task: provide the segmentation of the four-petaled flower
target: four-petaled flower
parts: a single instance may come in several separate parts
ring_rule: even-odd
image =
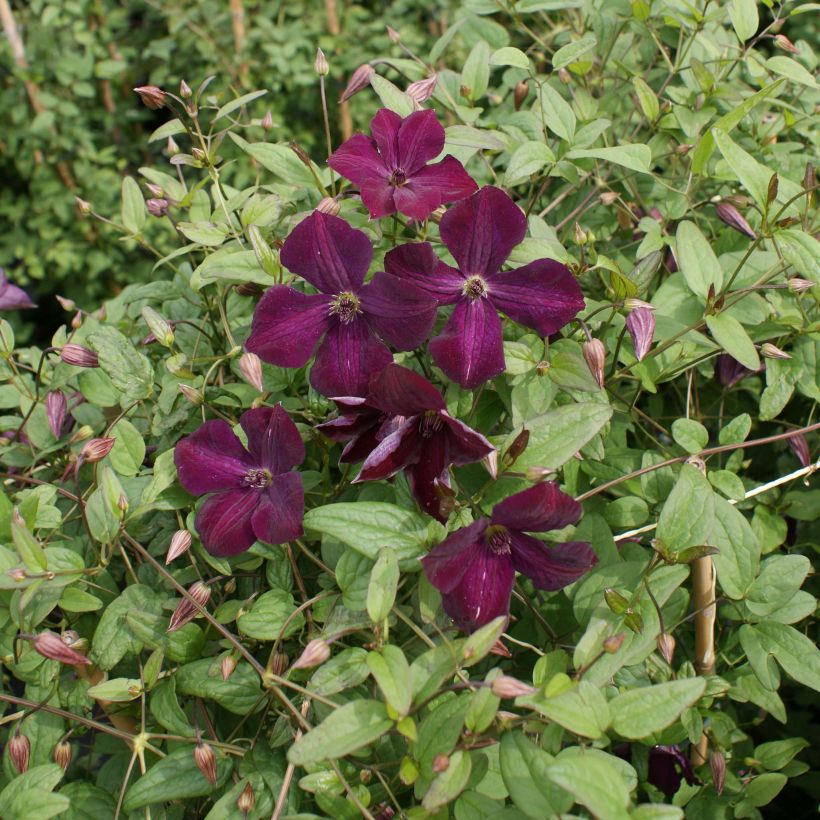
[[[9,283],[4,270],[0,267],[0,310],[8,310],[30,308],[36,307],[24,290],[17,286]]]
[[[445,133],[433,110],[417,111],[404,118],[389,110],[381,109],[371,121],[372,138],[362,134],[354,135],[337,149],[328,160],[329,166],[359,186],[362,200],[373,219],[399,212],[421,222],[440,205],[467,197],[477,189],[477,185],[458,160],[448,155],[439,162],[428,165],[444,149]]]
[[[322,337],[310,374],[310,382],[317,391],[327,396],[358,396],[365,395],[370,376],[392,361],[392,354],[382,339],[400,350],[410,350],[420,345],[428,336],[435,320],[436,301],[414,284],[378,271],[367,285],[364,281],[372,256],[372,246],[367,236],[340,218],[316,211],[295,228],[284,243],[280,257],[286,267],[306,280],[321,293],[307,294],[280,284],[267,290],[256,309],[246,348],[268,363],[283,367],[302,367],[307,363]]]
[[[410,243],[399,246],[387,254],[384,264],[387,272],[422,287],[443,305],[455,304],[455,309],[440,334],[430,342],[431,357],[447,376],[466,389],[474,388],[503,372],[505,366],[499,310],[520,324],[533,329],[543,336],[551,335],[572,319],[585,306],[581,289],[566,266],[553,260],[541,259],[510,271],[501,272],[500,268],[516,245],[523,240],[527,227],[526,217],[505,192],[493,187],[484,187],[472,196],[450,208],[440,222],[440,237],[459,265],[456,269],[438,260],[429,243]]]
[[[493,452],[494,448],[486,438],[446,412],[446,405],[439,391],[425,378],[405,368],[391,363],[374,379],[367,400],[368,405],[385,414],[387,419],[373,436],[380,441],[365,459],[356,481],[387,479],[404,470],[415,498],[425,512],[442,521],[448,517],[441,510],[442,488],[450,488],[449,466],[463,466],[478,461]]]
[[[305,449],[297,428],[281,405],[248,410],[240,417],[240,424],[248,439],[247,450],[225,420],[208,420],[193,433],[178,442],[174,454],[180,484],[192,495],[213,494],[201,506],[196,517],[196,526],[205,549],[214,556],[232,556],[247,550],[258,540],[271,544],[284,543],[302,535],[304,500],[301,475],[292,469],[304,460]]]
[[[517,571],[531,579],[536,588],[547,590],[558,590],[575,581],[598,561],[587,542],[569,542],[550,546],[527,533],[560,529],[577,522],[582,514],[581,506],[554,483],[542,483],[509,497],[495,506],[490,518],[482,517],[468,526],[455,531],[422,559],[424,570],[431,583],[441,592],[445,611],[463,630],[472,631],[509,612],[509,602]]]

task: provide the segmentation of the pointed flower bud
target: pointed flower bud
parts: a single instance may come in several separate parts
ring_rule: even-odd
[[[174,332],[170,323],[160,314],[148,305],[142,308],[141,314],[149,329],[157,341],[165,347],[170,348],[174,342]]]
[[[498,450],[494,449],[480,461],[482,465],[490,476],[495,480],[498,476]]]
[[[524,452],[529,444],[530,432],[525,428],[518,434],[504,454],[504,462],[506,466],[512,465]]]
[[[184,99],[189,99],[192,95],[192,91],[190,87],[183,78],[180,82],[179,91],[180,96]]]
[[[269,109],[265,114],[260,122],[260,126],[266,131],[271,131],[274,125],[273,120],[272,113]]]
[[[207,153],[202,149],[198,147],[193,147],[191,150],[191,155],[196,162],[204,163],[207,159]]]
[[[712,774],[714,787],[717,794],[721,795],[724,788],[726,769],[725,757],[722,752],[718,751],[711,752],[709,761]]]
[[[193,599],[200,607],[195,606],[194,602],[185,597],[178,604],[170,620],[167,632],[173,632],[181,628],[195,618],[200,613],[200,608],[204,608],[210,599],[211,595],[211,588],[201,581],[197,581],[189,587],[188,592]]]
[[[605,372],[606,351],[602,342],[597,339],[590,339],[584,343],[582,348],[584,357],[586,361],[590,371],[601,389],[603,389],[605,384]]]
[[[239,369],[244,379],[260,393],[264,391],[262,376],[262,363],[260,358],[257,354],[246,351],[241,357],[239,361]]]
[[[321,76],[326,76],[329,72],[329,65],[326,57],[321,48],[317,48],[314,66],[315,73]]]
[[[149,85],[138,87],[133,89],[139,96],[144,105],[150,109],[155,110],[162,108],[166,102],[166,93],[157,86]]]
[[[116,438],[112,437],[100,437],[88,440],[81,450],[80,456],[83,461],[87,463],[95,463],[100,461],[108,455],[116,442]]]
[[[29,738],[21,734],[18,729],[8,742],[7,747],[9,757],[15,769],[20,775],[28,771],[31,746]]]
[[[347,85],[340,98],[339,102],[344,102],[368,86],[371,78],[376,71],[370,64],[366,63],[357,68],[352,75]]]
[[[391,43],[395,44],[399,44],[401,40],[401,36],[399,32],[390,26],[388,25],[386,29],[388,37]]]
[[[436,755],[433,760],[431,766],[433,772],[437,774],[447,771],[450,764],[450,758],[445,754],[441,753]]]
[[[293,669],[309,669],[322,664],[330,657],[331,652],[330,647],[326,640],[321,638],[317,638],[310,641],[305,648],[301,655],[291,667]]]
[[[281,652],[275,652],[269,663],[270,670],[276,675],[279,676],[283,675],[286,671],[288,667],[288,656]]]
[[[811,459],[810,452],[807,441],[803,434],[798,433],[791,436],[787,439],[787,443],[792,451],[798,459],[803,467],[808,467],[811,463]]]
[[[190,547],[192,543],[192,537],[190,532],[184,529],[180,529],[175,532],[171,539],[165,562],[167,565],[177,558],[185,553]]]
[[[72,318],[71,323],[72,328],[76,330],[82,326],[83,320],[83,315],[81,310],[78,310]]]
[[[49,427],[55,439],[60,440],[67,412],[67,400],[64,394],[60,391],[50,391],[47,395],[45,401],[45,406]]]
[[[197,767],[209,783],[214,787],[217,782],[217,774],[216,757],[213,748],[208,744],[201,742],[196,745],[194,752],[194,757]]]
[[[72,747],[68,742],[62,741],[55,745],[53,752],[53,761],[65,771],[67,771],[71,763],[72,757]]]
[[[715,210],[717,215],[723,222],[737,231],[748,236],[753,239],[757,238],[757,234],[754,230],[736,208],[726,201],[722,201],[715,206]]]
[[[146,207],[150,215],[157,218],[163,218],[168,212],[169,203],[167,199],[161,198],[151,198],[146,200]]]
[[[146,187],[153,197],[160,198],[164,198],[164,189],[159,185],[152,183],[146,183]]]
[[[513,100],[514,110],[519,111],[528,96],[529,88],[527,80],[521,80],[515,84],[513,92]]]
[[[85,347],[74,343],[68,343],[62,347],[60,355],[62,361],[73,366],[89,368],[94,368],[99,366],[99,361],[96,353]]]
[[[92,207],[89,202],[79,197],[75,197],[75,203],[78,212],[81,217],[85,217],[92,213]]]
[[[229,654],[222,659],[220,666],[220,670],[223,680],[227,681],[233,673],[237,664],[236,658],[233,655]]]
[[[252,811],[255,805],[255,795],[250,783],[248,782],[237,799],[237,808],[246,816]]]
[[[166,145],[166,152],[170,157],[174,157],[180,153],[180,149],[173,137],[169,136]]]
[[[179,384],[179,390],[188,401],[197,406],[203,404],[204,400],[204,396],[201,391],[186,384]]]
[[[608,654],[615,654],[622,646],[626,636],[626,634],[622,632],[606,637],[602,643],[604,651]]]
[[[791,355],[787,353],[773,344],[768,342],[762,344],[760,350],[762,355],[767,358],[778,359],[792,359]]]
[[[323,197],[316,207],[316,210],[332,216],[337,216],[340,211],[340,204],[336,199],[329,197]]]
[[[496,677],[491,683],[491,690],[497,697],[510,699],[526,695],[534,694],[537,690],[533,687],[513,677],[502,674]]]
[[[774,38],[775,45],[782,50],[795,54],[799,54],[799,51],[795,45],[783,34],[777,34]]]
[[[630,312],[626,320],[626,327],[630,335],[637,360],[641,361],[648,353],[653,343],[656,320],[653,309],[639,307]]]
[[[438,82],[438,76],[435,74],[430,77],[427,77],[412,83],[406,88],[407,95],[411,97],[417,105],[420,105],[432,97]]]
[[[653,311],[656,309],[654,305],[638,298],[628,297],[624,301],[624,306],[626,310],[631,311],[640,308],[642,308]]]
[[[663,632],[658,635],[656,643],[659,652],[666,662],[671,665],[673,660],[676,644],[674,637],[666,632]]]
[[[537,484],[542,482],[555,473],[554,469],[538,466],[530,466],[525,472],[526,479],[533,484]]]
[[[68,665],[90,665],[90,661],[87,657],[66,643],[61,636],[51,631],[46,630],[36,635],[33,641],[33,647],[38,653],[47,658]]]
[[[809,290],[814,287],[814,282],[798,277],[793,277],[788,280],[788,289],[794,293],[802,293]]]

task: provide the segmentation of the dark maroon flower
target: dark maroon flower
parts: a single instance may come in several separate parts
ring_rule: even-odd
[[[424,220],[440,205],[467,197],[478,187],[459,161],[449,155],[439,162],[428,165],[444,149],[445,133],[433,110],[417,111],[404,118],[387,109],[380,109],[371,122],[372,138],[362,134],[354,135],[337,149],[328,160],[330,167],[359,186],[362,199],[372,218],[379,218],[399,211],[415,220]]]
[[[436,302],[418,286],[383,272],[376,273],[368,284],[363,284],[372,256],[372,245],[364,233],[353,228],[343,219],[320,212],[315,212],[297,226],[285,241],[280,257],[283,264],[319,290],[319,294],[306,294],[284,285],[274,286],[265,293],[254,313],[252,328],[246,347],[265,361],[281,367],[303,367],[322,338],[310,376],[310,382],[317,391],[327,396],[360,396],[366,393],[370,377],[392,361],[392,355],[382,339],[400,350],[409,350],[421,344],[428,336],[435,320]]]
[[[677,746],[668,746],[656,745],[650,749],[649,756],[647,781],[662,791],[668,797],[673,796],[678,790],[684,777],[688,785],[696,785],[698,782],[689,759],[683,754]]]
[[[472,631],[509,612],[509,603],[516,571],[530,578],[538,589],[558,590],[575,581],[596,563],[597,558],[588,543],[570,542],[550,546],[527,533],[560,529],[578,521],[582,512],[580,504],[560,489],[555,482],[546,482],[515,494],[496,505],[490,518],[483,517],[466,527],[456,531],[434,548],[422,561],[427,578],[442,593],[445,612],[464,630]]]
[[[454,268],[438,260],[429,243],[410,243],[399,246],[386,255],[385,264],[387,272],[423,287],[443,305],[456,304],[453,313],[441,332],[430,344],[430,352],[437,365],[463,388],[474,388],[501,373],[505,367],[499,311],[544,336],[554,333],[574,317],[585,305],[581,289],[566,266],[549,259],[537,260],[517,269],[501,272],[500,268],[516,245],[522,241],[527,229],[526,217],[505,192],[495,187],[484,187],[479,192],[448,210],[440,224],[441,239],[460,267]]]
[[[656,322],[654,314],[654,307],[650,306],[645,307],[639,306],[630,311],[626,319],[626,327],[632,340],[634,352],[638,361],[642,361],[650,350],[653,342]]]
[[[450,485],[449,466],[460,466],[478,461],[495,450],[486,438],[447,413],[445,402],[439,391],[423,377],[408,369],[392,364],[374,378],[367,403],[392,419],[384,424],[394,425],[388,432],[383,425],[375,435],[383,437],[365,460],[355,481],[387,479],[405,469],[414,496],[424,511],[442,521],[447,519],[440,508],[443,497]]]
[[[34,308],[36,306],[23,289],[8,282],[4,269],[0,267],[0,310],[8,310]]]
[[[303,461],[305,452],[298,430],[281,405],[248,410],[240,419],[240,424],[248,438],[247,450],[226,421],[208,420],[195,433],[177,442],[174,457],[180,483],[192,495],[212,494],[199,509],[195,522],[203,545],[214,556],[232,556],[249,549],[257,539],[270,544],[284,543],[301,535],[304,501],[301,476],[291,470]]]
[[[765,364],[761,364],[761,367],[757,371],[753,371],[745,367],[730,355],[726,353],[718,355],[715,366],[715,377],[721,385],[728,389],[730,389],[741,380],[748,376],[765,369]]]
[[[346,463],[357,463],[363,461],[378,445],[382,439],[397,426],[389,423],[394,417],[368,404],[366,399],[355,397],[340,397],[333,399],[340,411],[339,416],[321,424],[316,428],[333,441],[346,443],[339,461]]]

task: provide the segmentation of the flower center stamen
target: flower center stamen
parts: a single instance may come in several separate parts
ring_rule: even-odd
[[[427,411],[420,416],[419,423],[419,432],[423,438],[429,438],[442,429],[444,424],[440,414],[436,411]]]
[[[511,538],[508,529],[501,525],[492,525],[487,529],[485,537],[488,545],[495,555],[506,555],[511,553]]]
[[[407,182],[407,176],[404,170],[400,168],[398,168],[393,171],[389,181],[393,187],[400,187],[404,186]]]
[[[243,478],[242,482],[244,486],[251,488],[260,489],[270,486],[272,482],[272,475],[269,470],[263,468],[259,469],[254,468],[248,471]]]
[[[353,321],[355,317],[360,311],[360,302],[357,296],[350,292],[342,292],[335,297],[332,302],[330,308],[330,313],[337,316],[339,320],[342,324],[348,324]]]
[[[473,275],[467,279],[462,289],[463,294],[472,300],[474,300],[486,296],[487,290],[485,281],[479,275]]]

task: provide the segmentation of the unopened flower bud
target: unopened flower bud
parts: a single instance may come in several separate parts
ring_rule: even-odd
[[[21,568],[17,567],[8,570],[6,574],[13,580],[18,583],[23,581],[27,579],[27,574],[25,570]]]
[[[152,183],[146,183],[146,187],[153,197],[159,198],[163,198],[165,196],[164,189],[159,185]]]
[[[709,761],[712,774],[714,787],[717,794],[721,795],[724,788],[726,769],[725,757],[722,752],[718,751],[711,752]]]
[[[49,427],[55,439],[60,439],[67,412],[67,400],[64,394],[60,391],[50,391],[47,395],[45,401],[45,406]]]
[[[264,391],[262,376],[262,362],[258,355],[254,353],[246,351],[241,357],[239,361],[239,369],[244,379],[260,393]]]
[[[624,301],[624,306],[626,310],[631,311],[640,308],[642,308],[653,311],[656,309],[654,305],[638,298],[628,297]]]
[[[192,95],[192,90],[183,78],[180,82],[179,91],[179,95],[184,99],[189,99]]]
[[[65,771],[67,771],[70,765],[72,758],[72,747],[68,742],[62,741],[55,745],[53,752],[53,761]]]
[[[573,81],[569,72],[566,68],[563,67],[559,69],[558,74],[560,81],[565,84],[569,84]]]
[[[166,145],[166,152],[170,157],[174,157],[180,153],[180,149],[173,137],[169,136]]]
[[[621,647],[625,639],[626,635],[625,633],[617,633],[617,634],[606,637],[602,643],[604,651],[608,654],[615,654]]]
[[[72,328],[75,330],[79,329],[82,325],[83,321],[83,315],[81,310],[77,310],[75,314],[72,318],[70,323]]]
[[[369,85],[371,78],[376,71],[370,64],[366,63],[357,68],[353,73],[339,100],[340,103],[346,101]]]
[[[149,85],[138,87],[133,89],[139,96],[144,105],[150,109],[155,110],[162,108],[166,102],[166,95],[163,90],[156,86]]]
[[[794,293],[802,293],[809,290],[814,287],[814,282],[798,277],[793,277],[788,280],[788,289]]]
[[[165,564],[167,565],[177,558],[185,553],[190,547],[192,543],[192,537],[190,532],[184,529],[181,529],[176,531],[172,537],[166,557]]]
[[[76,310],[76,303],[72,300],[62,296],[56,295],[55,297],[58,302],[63,310],[68,311],[72,311]]]
[[[116,442],[116,438],[112,437],[99,437],[88,440],[81,450],[80,456],[83,461],[87,463],[95,463],[100,461],[108,455]]]
[[[513,100],[514,110],[517,111],[521,108],[527,97],[529,92],[529,88],[527,80],[521,80],[515,84],[513,92]]]
[[[656,643],[659,653],[667,663],[671,665],[674,655],[676,644],[674,637],[666,632],[663,632],[658,635]]]
[[[782,350],[773,344],[768,342],[761,344],[760,352],[765,358],[779,359],[792,359],[791,355]]]
[[[28,771],[31,746],[29,738],[21,734],[18,729],[8,742],[7,747],[8,754],[13,766],[20,775]]]
[[[504,453],[504,461],[506,466],[512,465],[525,451],[529,443],[530,433],[528,429],[522,429]]]
[[[577,245],[581,246],[585,245],[588,241],[588,234],[581,228],[580,224],[576,222],[574,230],[575,241]]]
[[[162,345],[169,348],[174,344],[174,332],[170,323],[160,314],[148,305],[142,308],[141,314],[149,329],[157,341]]]
[[[799,51],[795,45],[783,34],[777,34],[774,38],[775,45],[782,50],[795,54],[799,54]]]
[[[248,782],[237,799],[237,808],[246,816],[253,810],[255,803],[255,795],[250,783]]]
[[[437,754],[434,758],[431,765],[432,771],[437,774],[444,772],[449,768],[450,760],[446,754]]]
[[[264,290],[258,283],[248,282],[244,282],[233,286],[236,293],[244,297],[257,297],[261,296]]]
[[[340,211],[340,204],[336,199],[329,197],[325,197],[316,205],[316,210],[323,213],[333,216],[337,216]]]
[[[682,143],[678,145],[675,149],[675,153],[679,155],[685,155],[693,148],[693,144]]]
[[[717,215],[723,222],[737,231],[753,239],[757,239],[757,234],[736,208],[728,202],[722,201],[715,206],[715,210]]]
[[[401,36],[399,32],[390,26],[388,25],[386,29],[388,37],[391,43],[395,44],[399,44],[401,40]]]
[[[630,311],[626,319],[626,326],[633,344],[633,348],[638,361],[642,361],[649,351],[653,342],[656,322],[653,308],[640,307]]]
[[[69,440],[69,444],[72,445],[76,444],[82,441],[85,441],[93,436],[93,429],[88,425],[82,425],[74,432]]]
[[[168,212],[169,203],[167,199],[161,198],[151,198],[146,200],[146,207],[150,215],[159,218],[164,217]]]
[[[61,360],[67,364],[79,367],[94,368],[99,366],[99,361],[97,354],[87,348],[77,344],[72,343],[68,343],[62,347],[60,355]]]
[[[215,786],[217,782],[217,774],[216,757],[213,748],[208,744],[201,742],[196,745],[194,752],[195,763],[202,774],[211,785]]]
[[[202,149],[198,147],[193,147],[191,150],[191,155],[196,161],[200,163],[204,163],[207,159],[207,153]]]
[[[418,106],[431,98],[437,85],[438,78],[435,74],[430,77],[427,77],[412,83],[406,89],[407,95],[411,97]]]
[[[33,647],[38,653],[47,658],[68,665],[90,665],[90,661],[87,657],[66,643],[62,637],[51,631],[46,630],[36,635],[33,640]]]
[[[530,466],[525,472],[526,479],[532,483],[536,484],[542,482],[555,473],[555,470],[550,468],[538,466]]]
[[[597,339],[591,339],[583,343],[582,349],[584,357],[586,361],[590,371],[601,389],[605,387],[605,373],[606,349],[601,341]]]
[[[202,582],[198,581],[189,587],[188,592],[193,600],[186,597],[181,600],[173,613],[166,631],[170,633],[181,628],[200,614],[200,609],[205,607],[211,596],[211,588]]]
[[[601,194],[599,198],[601,203],[606,206],[610,206],[611,205],[618,200],[619,194],[613,191],[606,191]]]
[[[237,665],[236,659],[233,655],[229,654],[222,659],[220,666],[220,672],[223,679],[227,681],[233,673]]]
[[[79,197],[75,197],[75,203],[77,210],[81,217],[85,217],[92,213],[92,205],[87,201]]]
[[[273,120],[272,113],[269,109],[263,117],[260,122],[261,127],[266,131],[271,131],[274,125]]]
[[[498,697],[511,699],[521,696],[533,694],[537,691],[535,688],[513,677],[502,674],[496,677],[491,683],[491,692]]]
[[[294,669],[309,669],[322,664],[327,661],[331,653],[330,647],[326,640],[317,637],[309,642],[300,656],[291,668]]]
[[[491,478],[496,479],[498,475],[498,450],[494,449],[480,461],[482,465],[491,477]]]
[[[286,671],[288,667],[288,657],[285,653],[279,652],[275,652],[269,663],[271,672],[278,676],[282,676]]]
[[[306,151],[297,143],[293,142],[289,145],[291,149],[306,167],[311,168],[312,164],[310,157]]]
[[[803,434],[798,433],[788,437],[787,442],[791,450],[796,456],[803,467],[808,467],[811,463],[811,459],[810,452],[807,441]]]
[[[194,405],[198,406],[204,403],[204,395],[200,390],[185,384],[179,384],[179,390],[186,399]]]
[[[317,48],[317,50],[314,65],[315,72],[320,76],[326,76],[329,72],[329,65],[325,55],[321,48]]]
[[[439,206],[429,215],[429,219],[436,224],[439,224],[446,212],[446,208],[443,206]]]

